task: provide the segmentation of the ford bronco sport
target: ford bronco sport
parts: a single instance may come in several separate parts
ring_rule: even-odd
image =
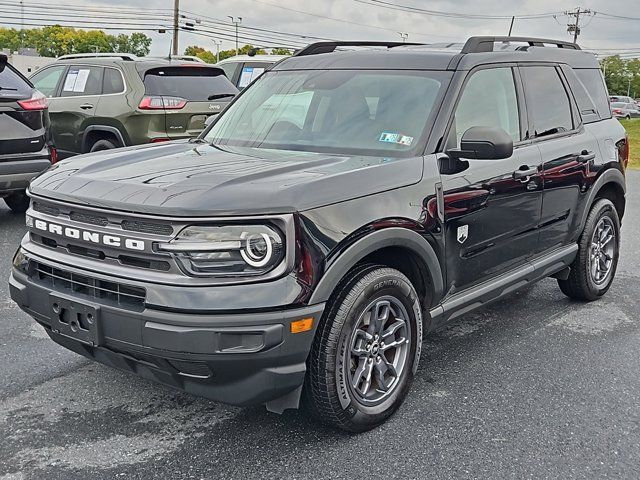
[[[237,405],[263,404],[276,413],[303,403],[317,418],[348,431],[362,431],[380,424],[396,410],[406,396],[419,362],[423,336],[446,322],[542,278],[555,277],[565,295],[581,301],[595,301],[611,287],[618,260],[621,219],[625,209],[625,169],[629,152],[625,132],[609,111],[608,96],[596,59],[574,44],[526,38],[473,37],[461,48],[369,42],[329,42],[313,44],[273,67],[242,92],[198,139],[87,155],[59,163],[31,183],[28,232],[16,254],[10,284],[12,298],[43,327],[54,341],[84,356],[208,398]]]

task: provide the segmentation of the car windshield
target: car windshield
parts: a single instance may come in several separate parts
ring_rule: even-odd
[[[204,138],[216,146],[236,146],[319,152],[387,156],[408,156],[417,150],[424,139],[435,105],[450,77],[450,72],[416,71],[351,71],[343,70],[315,71],[270,71],[250,86],[215,122]]]

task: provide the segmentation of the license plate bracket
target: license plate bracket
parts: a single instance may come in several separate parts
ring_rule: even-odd
[[[49,301],[51,316],[51,327],[54,332],[93,346],[99,346],[102,342],[102,333],[100,327],[100,306],[89,302],[79,301],[76,299],[54,294],[50,294]]]

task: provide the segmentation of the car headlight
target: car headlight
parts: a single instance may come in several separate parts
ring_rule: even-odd
[[[156,245],[158,250],[171,253],[188,273],[198,276],[217,276],[221,277],[244,276],[261,276],[274,269],[283,262],[285,255],[285,244],[283,236],[275,226],[259,225],[224,225],[222,226],[190,226],[181,231],[175,239],[170,242]]]

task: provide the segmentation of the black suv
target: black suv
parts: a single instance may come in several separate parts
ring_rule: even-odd
[[[27,217],[28,231],[15,257],[10,281],[12,298],[41,324],[53,340],[84,356],[208,398],[238,405],[265,404],[272,412],[297,407],[301,398],[315,416],[347,431],[362,431],[380,424],[396,410],[407,393],[419,361],[423,336],[446,322],[542,278],[555,277],[566,296],[585,301],[599,299],[611,286],[618,262],[620,223],[625,207],[625,171],[629,149],[622,126],[610,116],[607,92],[595,57],[570,43],[525,38],[473,37],[460,49],[390,43],[352,42],[314,44],[278,64],[245,89],[197,140],[90,155],[60,163],[30,184],[32,204]]]
[[[29,205],[29,200],[25,193],[26,186],[33,177],[49,167],[56,158],[56,152],[51,143],[49,135],[49,120],[46,98],[24,77],[12,66],[8,62],[7,56],[0,53],[0,196],[14,212],[25,212]]]

